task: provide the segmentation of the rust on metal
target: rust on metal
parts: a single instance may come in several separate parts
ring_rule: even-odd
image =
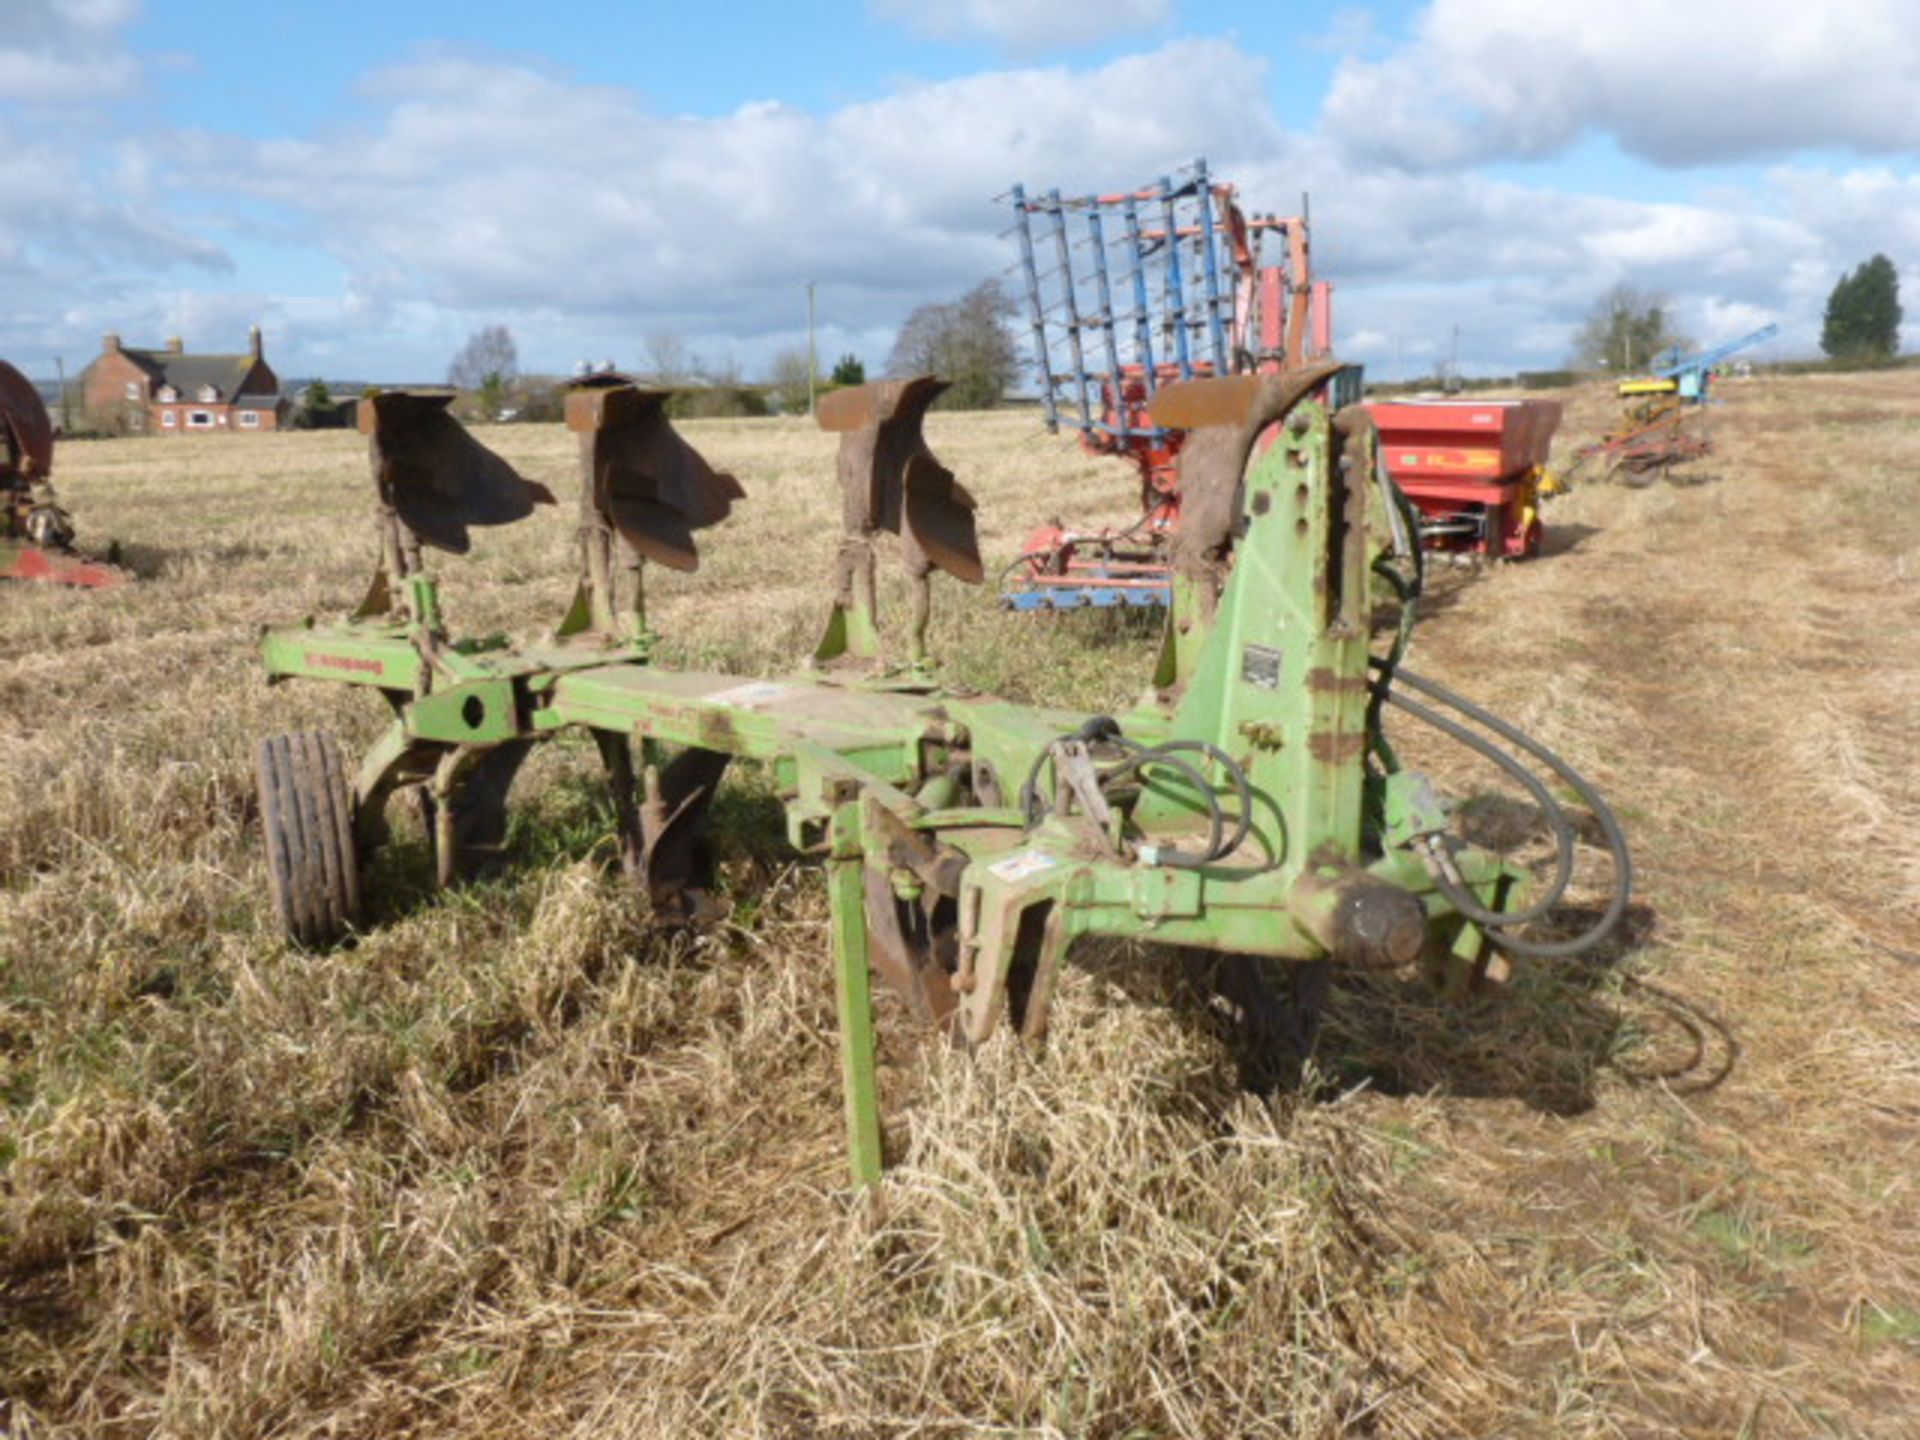
[[[1205,378],[1173,383],[1162,388],[1150,404],[1149,411],[1154,424],[1165,428],[1192,430],[1221,426],[1237,427],[1244,424],[1261,390],[1264,376],[1250,373],[1232,376]]]
[[[976,500],[931,453],[921,429],[927,408],[948,386],[932,375],[906,379],[881,381],[833,392],[819,405],[818,422],[824,430],[841,434],[838,466],[847,532],[853,536],[870,536],[882,529],[902,536],[909,572],[917,577],[937,568],[967,583],[980,583],[984,577],[974,517]]]
[[[1293,371],[1194,380],[1168,385],[1151,402],[1154,423],[1190,431],[1179,456],[1179,485],[1182,498],[1181,523],[1171,545],[1174,573],[1216,589],[1222,581],[1236,523],[1240,516],[1242,479],[1258,436],[1344,367],[1337,361],[1328,361]]]
[[[12,365],[0,361],[0,578],[41,582],[86,588],[110,588],[131,578],[114,563],[92,560],[77,549],[74,520],[59,503],[49,480],[53,466],[54,437],[51,419],[34,384]]]
[[[372,465],[382,500],[419,541],[451,553],[464,554],[471,548],[468,526],[494,526],[526,518],[536,505],[556,503],[546,486],[522,477],[510,464],[476,440],[447,412],[453,395],[391,391],[361,400],[357,426],[369,439]]]
[[[1291,914],[1339,962],[1355,966],[1392,968],[1410,964],[1421,956],[1427,936],[1427,916],[1421,900],[1411,892],[1342,862],[1308,869],[1292,887],[1287,905]]]
[[[53,433],[51,420],[36,388],[20,371],[9,363],[0,360],[0,431],[4,432],[8,450],[7,468],[21,479],[30,483],[45,480],[52,473]]]
[[[1345,365],[1331,359],[1295,370],[1182,381],[1162,387],[1150,405],[1150,415],[1156,426],[1193,430],[1215,427],[1251,428],[1255,433],[1283,418],[1299,400],[1323,385]]]
[[[711,844],[704,831],[704,821],[732,756],[724,752],[689,747],[663,767],[650,766],[645,770],[640,810],[643,878],[656,922],[668,925],[703,925],[715,919],[720,911],[710,892],[715,868]]]
[[[1320,731],[1308,735],[1308,750],[1314,759],[1330,764],[1339,765],[1354,760],[1364,753],[1367,741],[1365,733],[1361,731],[1338,733]]]
[[[1370,686],[1364,676],[1341,676],[1332,667],[1322,666],[1308,671],[1307,682],[1309,690],[1318,693],[1332,694],[1369,692]]]
[[[567,427],[582,436],[582,465],[596,505],[635,554],[678,571],[693,572],[699,564],[694,532],[723,521],[746,492],[734,475],[715,469],[673,429],[666,410],[672,391],[641,388],[622,376],[595,376],[568,392],[565,409]]]

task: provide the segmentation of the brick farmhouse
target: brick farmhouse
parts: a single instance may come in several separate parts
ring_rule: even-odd
[[[280,429],[288,413],[276,374],[263,358],[261,330],[256,326],[250,330],[249,350],[242,354],[189,354],[178,337],[159,350],[129,348],[114,333],[104,336],[102,353],[81,374],[83,405],[95,422],[155,434],[259,432]]]

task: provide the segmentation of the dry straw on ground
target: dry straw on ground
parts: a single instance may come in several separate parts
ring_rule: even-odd
[[[1310,1096],[1264,1100],[1240,1091],[1231,1032],[1152,954],[1106,950],[1071,977],[1044,1053],[999,1043],[971,1062],[924,1045],[889,1015],[884,1073],[898,1165],[873,1208],[845,1197],[820,878],[770,840],[750,776],[719,813],[733,923],[698,943],[653,941],[612,875],[592,769],[577,746],[539,756],[517,793],[519,866],[493,885],[436,898],[415,842],[381,869],[377,928],[352,950],[300,956],[276,943],[267,914],[249,765],[259,735],[320,724],[361,743],[378,719],[362,695],[259,683],[249,647],[260,624],[349,607],[370,562],[360,445],[335,435],[72,444],[60,457],[66,493],[89,536],[118,535],[143,583],[96,597],[14,587],[0,602],[0,1385],[15,1436],[1909,1435],[1920,1408],[1920,838],[1914,707],[1920,695],[1920,386],[1906,374],[1731,385],[1697,484],[1585,489],[1557,504],[1543,560],[1436,586],[1416,665],[1522,720],[1602,782],[1630,825],[1644,872],[1630,940],[1592,966],[1523,970],[1508,995],[1451,1008],[1398,979],[1339,990]],[[788,663],[812,637],[832,547],[831,442],[791,421],[689,426],[753,497],[658,607],[676,659],[749,671]],[[1108,616],[1019,621],[948,594],[939,636],[960,678],[1018,697],[1113,706],[1144,683],[1151,637]],[[990,555],[1051,514],[1123,516],[1126,478],[1011,415],[935,421],[933,443],[981,497]],[[537,630],[566,600],[565,518],[546,514],[449,565],[449,606],[463,630]],[[566,499],[571,448],[557,429],[511,426],[487,437]],[[1462,789],[1490,782],[1442,751],[1420,751]],[[1565,434],[1594,434],[1605,400],[1586,394]]]

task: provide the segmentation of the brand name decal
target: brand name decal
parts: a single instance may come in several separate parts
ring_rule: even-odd
[[[384,674],[384,664],[378,660],[316,652],[306,652],[302,658],[308,667],[378,675]]]

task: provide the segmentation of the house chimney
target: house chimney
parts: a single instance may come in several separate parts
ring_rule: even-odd
[[[183,338],[177,336],[168,338],[166,347],[168,352],[172,354],[183,354]]]
[[[249,330],[249,344],[251,357],[257,361],[261,359],[263,350],[262,335],[260,327],[256,325]]]
[[[102,342],[103,353],[118,353],[121,349],[121,337],[113,332],[103,335]]]

